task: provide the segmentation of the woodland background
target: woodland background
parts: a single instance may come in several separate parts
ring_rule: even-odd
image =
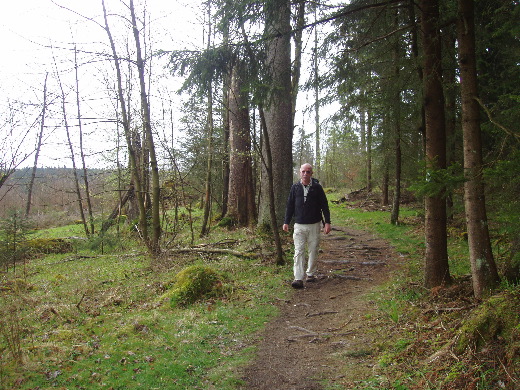
[[[153,21],[147,13],[146,4],[128,2],[123,9],[110,9],[101,1],[102,14],[84,19],[105,31],[105,51],[87,53],[88,44],[67,43],[67,58],[55,56],[37,98],[10,101],[2,113],[3,149],[0,186],[3,217],[16,208],[26,215],[57,213],[83,220],[86,236],[95,235],[94,219],[103,218],[103,231],[121,214],[136,224],[151,253],[160,254],[165,210],[171,208],[200,206],[204,210],[201,236],[208,233],[214,220],[225,218],[234,226],[269,226],[279,242],[278,226],[284,211],[286,194],[299,164],[310,161],[323,185],[348,190],[364,189],[381,193],[383,205],[392,203],[391,223],[399,223],[399,206],[406,191],[424,203],[427,250],[425,257],[425,286],[432,287],[450,281],[446,244],[447,223],[464,212],[477,297],[500,280],[490,244],[488,213],[492,213],[493,234],[507,242],[513,263],[507,272],[514,272],[518,258],[518,114],[518,4],[508,1],[416,2],[412,1],[292,2],[282,0],[262,2],[206,2],[201,5],[205,50],[172,50],[151,46]],[[81,94],[82,68],[94,62],[106,64],[102,76],[111,105],[104,108],[105,117],[87,118],[81,113],[93,104]],[[39,168],[38,158],[48,139],[65,133],[63,148],[70,157],[70,169]],[[182,104],[166,86],[169,75],[182,80]],[[298,112],[314,113],[314,131],[294,122]],[[91,155],[100,156],[110,168],[101,170],[87,165]],[[103,146],[91,150],[92,141],[101,142]],[[297,99],[306,91],[306,106]],[[156,66],[163,59],[166,68]],[[72,11],[56,3],[61,10]]]
[[[448,237],[467,240],[472,296],[478,304],[508,288],[514,293],[502,295],[506,307],[517,305],[520,274],[520,134],[517,126],[520,121],[520,9],[518,1],[496,0],[402,0],[323,2],[277,0],[255,1],[208,1],[200,4],[202,47],[173,50],[153,44],[153,21],[145,2],[129,1],[117,4],[102,0],[97,15],[79,15],[87,25],[95,25],[103,34],[103,43],[62,42],[48,69],[41,69],[41,83],[30,96],[8,98],[1,108],[0,204],[2,277],[6,280],[18,277],[33,254],[25,244],[37,230],[72,223],[81,225],[81,237],[64,237],[89,241],[103,253],[108,235],[122,232],[144,248],[153,264],[172,248],[189,247],[224,226],[231,236],[244,229],[268,240],[273,249],[268,262],[280,265],[287,261],[280,233],[286,198],[300,165],[308,161],[327,192],[344,193],[342,201],[356,199],[360,208],[375,198],[374,209],[388,211],[387,225],[402,226],[401,206],[413,202],[425,236],[419,284],[432,292],[457,283],[448,254]],[[514,317],[508,364],[518,364],[518,317]],[[40,153],[69,156],[66,166],[41,166]],[[10,344],[3,349],[22,361],[22,353]],[[51,151],[45,149],[55,137],[65,140]],[[81,95],[86,86],[95,88],[96,95]],[[56,8],[78,16],[75,11],[55,3]],[[7,283],[1,291],[12,291]]]

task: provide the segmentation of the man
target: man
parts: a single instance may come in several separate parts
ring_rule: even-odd
[[[283,227],[284,231],[289,232],[289,224],[294,216],[295,222],[293,236],[294,245],[295,249],[294,254],[294,264],[293,268],[294,280],[291,284],[293,288],[303,288],[303,282],[305,275],[307,282],[315,281],[316,277],[318,248],[320,239],[320,233],[322,221],[324,220],[324,233],[328,234],[331,230],[330,213],[326,196],[324,190],[317,180],[312,178],[313,171],[311,165],[307,163],[300,166],[300,181],[292,185],[287,202],[286,210]],[[306,246],[308,251],[308,263],[305,271],[305,252]]]

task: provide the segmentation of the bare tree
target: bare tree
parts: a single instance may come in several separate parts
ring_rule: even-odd
[[[87,168],[83,144],[83,130],[81,118],[80,100],[79,85],[78,70],[77,53],[77,47],[74,48],[75,60],[74,64],[75,66],[76,98],[79,139],[80,158],[81,157],[83,176],[83,181],[85,188],[85,196],[87,205],[87,209],[89,216],[90,230],[90,234],[94,234],[95,230],[94,225],[93,209],[92,206],[88,176]]]
[[[213,162],[213,132],[214,128],[213,117],[213,95],[212,80],[210,80],[208,84],[208,89],[207,93],[208,97],[207,106],[207,130],[206,134],[207,140],[207,149],[206,153],[207,157],[207,162],[204,201],[204,209],[202,226],[200,236],[208,235],[209,231],[208,223],[211,209],[211,197],[212,189],[211,185]],[[212,38],[211,7],[211,2],[208,2],[208,24],[207,47],[208,51],[211,47]]]
[[[132,177],[132,182],[134,187],[139,209],[139,224],[143,240],[148,244],[148,231],[145,205],[144,200],[144,194],[142,190],[142,181],[139,172],[138,158],[134,146],[133,133],[131,129],[129,116],[127,109],[127,103],[123,91],[122,75],[120,65],[120,60],[118,56],[115,44],[108,22],[107,13],[104,0],[102,0],[103,13],[104,17],[104,28],[109,40],[112,53],[112,58],[116,71],[117,95],[122,116],[121,120],[129,156],[130,170]]]
[[[136,61],[140,85],[141,108],[143,116],[144,130],[146,137],[147,146],[150,157],[150,164],[152,176],[152,240],[148,248],[155,254],[160,253],[160,238],[161,234],[160,213],[160,186],[159,173],[155,147],[151,125],[151,118],[148,98],[146,90],[144,62],[141,52],[141,47],[139,33],[136,20],[133,0],[129,0],[133,32],[136,48]]]
[[[33,166],[31,173],[31,177],[28,188],[27,202],[26,207],[25,216],[29,216],[32,202],[32,195],[36,174],[39,156],[42,144],[42,141],[45,123],[45,119],[47,104],[47,86],[48,72],[46,72],[43,91],[43,104],[41,116],[40,130],[38,134],[36,146],[35,155]]]
[[[83,202],[81,190],[79,183],[78,172],[75,159],[75,155],[73,143],[71,137],[66,107],[66,96],[56,63],[56,59],[54,57],[55,68],[55,72],[61,94],[61,100],[63,119],[63,124],[65,128],[67,140],[69,148],[72,166],[74,181],[75,190],[77,198],[77,202],[82,223],[83,224],[86,236],[89,237],[90,233],[86,220],[83,206]]]

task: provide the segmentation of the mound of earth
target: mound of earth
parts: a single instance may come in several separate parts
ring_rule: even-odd
[[[316,390],[323,389],[322,384],[324,378],[348,388],[357,381],[367,378],[372,374],[374,335],[365,329],[370,318],[375,317],[376,308],[367,300],[367,293],[388,279],[401,259],[386,242],[362,231],[335,227],[330,234],[322,237],[316,282],[308,282],[302,290],[295,290],[290,299],[280,303],[280,315],[267,325],[260,342],[257,357],[244,371],[243,378],[246,383],[245,389],[263,389],[267,390],[282,389]],[[289,289],[290,281],[286,281]]]

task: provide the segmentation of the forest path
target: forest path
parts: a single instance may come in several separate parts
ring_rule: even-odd
[[[322,382],[324,378],[347,389],[354,387],[355,382],[370,377],[375,363],[373,356],[374,336],[368,325],[370,321],[377,321],[382,314],[366,296],[369,292],[389,278],[402,259],[385,241],[363,231],[342,227],[334,227],[330,235],[323,235],[320,247],[322,251],[319,256],[317,281],[305,284],[304,289],[296,290],[288,300],[280,303],[280,315],[270,322],[262,335],[256,358],[243,372],[244,390],[276,390],[280,389],[323,390]]]

